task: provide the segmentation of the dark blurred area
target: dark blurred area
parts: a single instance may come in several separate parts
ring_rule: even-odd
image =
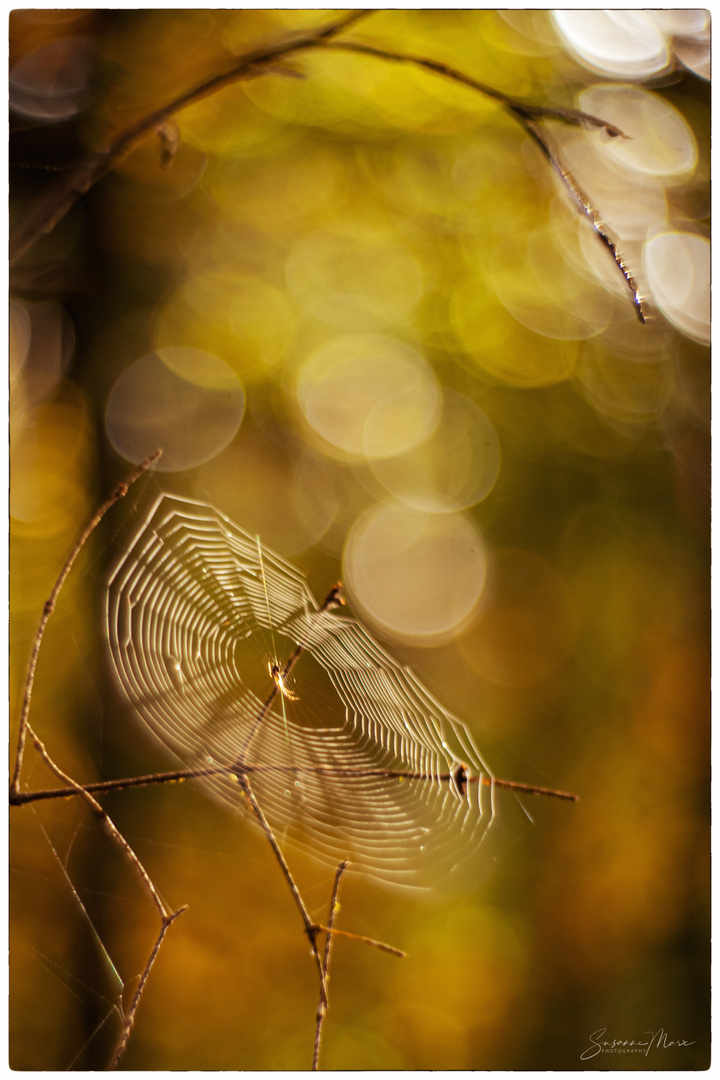
[[[338,925],[406,950],[402,961],[344,939],[335,945],[322,1067],[337,1069],[702,1069],[710,1066],[709,720],[710,646],[709,16],[707,12],[375,11],[338,37],[445,62],[500,91],[542,105],[583,110],[622,128],[628,139],[554,122],[547,130],[616,241],[647,303],[648,323],[638,323],[623,277],[526,133],[498,103],[418,67],[326,48],[308,49],[185,108],[74,204],[10,269],[10,656],[11,752],[34,634],[54,580],[85,523],[117,482],[158,445],[164,457],[99,526],[64,588],[41,650],[30,721],[61,767],[81,783],[174,767],[141,727],[110,680],[103,612],[108,573],[143,502],[164,490],[210,503],[306,572],[318,599],[342,576],[351,611],[467,725],[496,776],[579,792],[576,807],[498,792],[492,844],[458,892],[421,899],[348,875]],[[306,1069],[310,1063],[318,987],[302,928],[265,838],[189,786],[119,792],[103,801],[171,907],[191,906],[172,928],[151,975],[123,1065],[132,1069]],[[10,240],[65,182],[129,126],[260,46],[332,21],[337,11],[14,10],[10,16]],[[159,926],[130,866],[83,806],[56,800],[11,810],[10,1067],[20,1069],[104,1068]],[[292,850],[287,853],[314,919],[325,920],[333,875]],[[643,1053],[623,1049],[583,1057],[598,1030],[608,1042],[666,1034]],[[52,781],[30,746],[22,778],[29,791]]]

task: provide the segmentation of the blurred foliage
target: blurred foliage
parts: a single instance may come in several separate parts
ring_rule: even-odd
[[[347,553],[394,542],[392,508],[414,506],[419,537],[444,515],[459,515],[483,554],[472,618],[427,614],[437,633],[424,642],[402,618],[402,602],[433,604],[432,566],[374,604],[359,586],[350,603],[471,729],[496,775],[579,791],[577,807],[498,797],[497,844],[485,861],[494,874],[454,896],[427,903],[347,878],[338,925],[406,949],[405,962],[338,939],[322,1061],[325,1068],[692,1069],[709,1067],[709,367],[707,325],[694,293],[670,296],[653,237],[671,238],[670,266],[701,287],[708,214],[709,86],[690,72],[628,87],[586,70],[563,43],[548,12],[376,11],[342,36],[446,62],[502,91],[547,106],[592,108],[642,98],[641,123],[673,115],[675,150],[661,155],[665,126],[657,126],[637,161],[607,164],[614,145],[597,132],[562,130],[556,136],[616,233],[653,311],[641,327],[617,271],[522,129],[497,103],[414,66],[320,48],[300,53],[187,108],[85,196],[14,268],[11,313],[11,733],[15,732],[33,634],[56,575],[92,509],[130,466],[166,437],[180,454],[140,488],[162,488],[210,502],[306,570],[318,596],[343,572],[350,583],[363,577]],[[128,1068],[295,1069],[308,1067],[317,998],[315,974],[297,916],[263,837],[190,788],[177,787],[108,796],[107,807],[173,908],[188,902],[153,970],[124,1065]],[[64,172],[152,110],[232,64],[236,55],[328,21],[327,11],[17,10],[11,14],[11,215],[19,222]],[[126,1006],[157,930],[155,915],[126,863],[82,806],[50,802],[11,813],[11,1066],[16,1069],[97,1068],[107,1062],[123,986]],[[62,767],[81,781],[166,769],[167,757],[139,729],[109,678],[101,617],[104,588],[123,522],[136,511],[134,491],[95,534],[66,587],[42,648],[31,721]],[[638,1039],[660,1030],[691,1045],[580,1061],[591,1034],[605,1027],[608,1039]],[[324,919],[332,877],[289,853],[313,916]],[[49,776],[29,751],[22,784],[45,787]],[[452,391],[465,419],[436,425]],[[437,551],[451,582],[457,559]]]

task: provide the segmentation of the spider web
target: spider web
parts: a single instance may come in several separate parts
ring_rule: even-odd
[[[110,577],[107,598],[107,629],[113,668],[132,707],[159,740],[187,767],[219,771],[199,778],[213,796],[254,819],[238,776],[246,778],[275,835],[331,866],[346,857],[354,869],[395,885],[424,887],[446,874],[478,847],[493,819],[493,791],[480,781],[492,778],[466,727],[435,700],[410,669],[396,662],[356,619],[339,610],[332,593],[320,607],[301,573],[211,506],[165,494],[158,497],[125,548]]]

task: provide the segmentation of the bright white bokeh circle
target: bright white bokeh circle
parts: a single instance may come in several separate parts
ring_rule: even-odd
[[[636,10],[573,10],[553,10],[552,17],[563,39],[585,65],[593,70],[616,76],[643,77],[663,70],[669,64],[669,51],[666,37],[649,12]]]
[[[658,233],[646,242],[643,252],[643,265],[653,299],[666,318],[685,335],[703,344],[710,342],[710,283],[711,261],[709,239],[696,234],[673,231]]]
[[[579,103],[582,110],[616,125],[628,138],[614,138],[603,146],[605,154],[627,168],[643,173],[668,179],[674,177],[681,179],[690,176],[697,162],[697,144],[691,128],[680,112],[669,102],[658,94],[641,87],[619,84],[604,84],[588,88],[580,95]]]

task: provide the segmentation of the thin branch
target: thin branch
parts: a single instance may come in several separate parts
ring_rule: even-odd
[[[479,778],[468,777],[468,783],[474,783],[479,782],[485,786],[494,787],[501,789],[512,790],[534,796],[555,798],[568,801],[576,802],[580,801],[580,796],[574,793],[537,786],[503,779],[483,777]]]
[[[181,110],[244,78],[254,78],[263,73],[263,69],[272,66],[278,58],[309,49],[331,38],[373,12],[369,9],[352,11],[324,27],[305,33],[295,34],[281,42],[243,54],[227,72],[213,77],[174,99],[166,105],[143,117],[116,136],[107,148],[68,175],[64,181],[20,227],[10,241],[10,263],[11,267],[27,252],[42,235],[51,232],[60,221],[83,195],[115,168],[142,142],[151,135],[160,133],[162,141],[168,120]]]
[[[55,763],[43,743],[28,722],[26,729],[36,749],[49,769],[87,803],[93,814],[101,823],[108,834],[112,837],[135,868],[142,883],[163,920],[168,917],[168,912],[144,866],[127,841],[117,828],[108,814],[88,790],[76,782]]]
[[[316,1025],[312,1067],[312,1071],[318,1071],[319,1055],[323,1028],[329,1005],[327,994],[327,987],[333,940],[333,930],[336,913],[339,909],[338,897],[341,878],[348,864],[347,860],[343,860],[338,866],[335,876],[329,909],[328,925],[325,929],[326,935],[325,947],[322,965],[325,979],[326,991],[324,997],[321,991],[316,1017]]]
[[[641,324],[646,324],[645,306],[636,282],[623,258],[618,250],[617,245],[608,234],[598,212],[563,160],[560,154],[547,135],[535,121],[528,119],[525,125],[527,131],[550,163],[577,207],[590,222],[601,243],[606,247],[623,277],[630,291],[636,315]]]
[[[108,1068],[112,1071],[116,1069],[126,1049],[130,1035],[132,1031],[140,1001],[151,970],[157,957],[165,936],[170,926],[178,916],[188,909],[186,905],[163,917],[161,929],[152,950],[141,976],[131,1003],[125,1015],[123,1026],[119,1036],[111,1062]]]
[[[91,534],[108,511],[122,498],[126,495],[130,487],[143,473],[154,465],[160,458],[162,451],[158,450],[152,454],[124,481],[117,485],[110,497],[100,506],[87,526],[71,552],[56,581],[49,598],[44,605],[43,614],[36,634],[26,679],[20,719],[15,766],[10,789],[11,798],[19,793],[19,780],[22,767],[29,712],[38,656],[47,623],[54,610],[58,595],[77,557]]]
[[[10,790],[10,803],[19,798],[20,793],[18,789],[27,734],[37,751],[51,772],[68,787],[69,791],[83,799],[110,837],[118,846],[134,868],[144,889],[157,909],[161,919],[161,929],[149,956],[124,1021],[111,1066],[116,1067],[125,1051],[144,989],[168,928],[176,918],[186,910],[184,906],[173,912],[168,912],[144,865],[108,814],[89,791],[78,783],[56,764],[29,722],[29,711],[39,650],[47,623],[54,610],[61,589],[77,557],[87,540],[109,509],[127,493],[131,485],[160,458],[162,451],[158,450],[151,455],[124,481],[117,485],[112,494],[99,508],[83,532],[63,567],[43,610],[43,615],[36,635],[26,680],[20,723],[15,769]]]
[[[161,928],[141,975],[139,983],[124,1019],[123,1026],[114,1053],[110,1068],[116,1068],[125,1051],[134,1024],[137,1011],[150,973],[169,927],[176,918],[187,910],[186,904],[172,913],[167,910],[148,873],[140,859],[104,809],[88,791],[78,784],[55,763],[48,753],[45,747],[28,722],[26,729],[31,738],[36,749],[50,770],[60,779],[69,785],[89,806],[93,814],[101,823],[104,829],[120,848],[135,869],[144,888],[159,912],[161,920]]]
[[[390,50],[357,42],[322,41],[317,43],[325,49],[345,51],[400,63],[406,63],[421,67],[468,87],[495,101],[517,116],[527,119],[555,119],[574,126],[592,127],[604,129],[609,136],[628,138],[617,126],[605,120],[579,110],[549,107],[527,102],[498,90],[447,64],[423,56]]]
[[[339,864],[335,876],[328,917],[328,926],[323,928],[326,933],[325,949],[323,959],[323,968],[327,977],[329,970],[332,948],[332,937],[336,915],[339,908],[338,899],[340,883],[342,876],[348,865],[348,860],[346,859]]]
[[[341,50],[399,63],[408,63],[425,69],[478,92],[498,103],[512,115],[536,144],[553,167],[576,206],[588,219],[604,247],[609,251],[629,290],[636,315],[641,323],[646,323],[645,307],[636,283],[615,243],[608,234],[599,214],[538,122],[545,120],[556,120],[570,125],[603,129],[611,137],[629,138],[622,130],[612,123],[579,110],[547,107],[531,104],[503,93],[446,64],[425,57],[393,51],[361,43],[325,41],[319,44],[325,49]]]
[[[137,777],[95,782],[83,785],[83,789],[94,794],[113,791],[121,791],[133,788],[161,784],[168,784],[186,780],[218,775],[232,771],[227,769],[214,767],[205,769],[186,769],[145,775]],[[39,801],[60,798],[69,798],[79,794],[76,788],[67,787],[25,792],[10,792],[9,805],[24,805]]]
[[[646,321],[644,306],[635,281],[619,251],[603,225],[600,216],[539,125],[540,121],[553,120],[572,125],[604,130],[609,137],[629,138],[620,128],[608,121],[577,109],[549,107],[526,102],[498,90],[445,63],[426,57],[394,51],[367,44],[334,40],[336,35],[373,12],[367,9],[352,12],[325,27],[243,55],[229,71],[213,77],[142,118],[118,135],[108,148],[68,175],[64,182],[21,226],[10,242],[10,263],[11,267],[44,234],[50,232],[82,196],[101,179],[118,166],[140,143],[155,133],[161,140],[161,159],[165,167],[171,162],[177,142],[175,134],[168,154],[168,131],[178,131],[170,119],[183,109],[241,79],[258,77],[276,66],[278,58],[314,48],[340,50],[420,67],[480,93],[501,105],[517,120],[550,162],[579,210],[589,219],[600,241],[609,252],[630,290],[635,313],[642,324]]]
[[[150,774],[144,776],[95,782],[83,785],[83,790],[96,794],[153,785],[174,783],[220,775],[248,775],[270,773],[327,775],[334,777],[347,777],[378,778],[433,782],[457,782],[457,770],[453,773],[423,773],[404,770],[354,768],[338,766],[320,766],[244,765],[237,763],[232,766],[216,766],[198,769],[186,769]],[[463,776],[463,783],[478,783],[484,786],[510,790],[535,796],[550,797],[577,803],[580,797],[573,793],[520,782],[485,776]],[[23,805],[39,801],[77,796],[79,792],[74,786],[26,792],[10,793],[10,805]]]
[[[378,949],[400,958],[407,958],[407,954],[402,950],[373,938],[334,928],[333,926],[329,925],[327,927],[320,925],[319,930],[329,935],[337,936],[341,936]]]
[[[304,924],[306,934],[310,942],[312,952],[318,968],[320,983],[320,991],[321,999],[327,1003],[327,989],[323,964],[317,948],[317,935],[320,929],[311,919],[288,865],[277,842],[272,829],[255,798],[247,778],[239,774],[238,780],[242,789],[270,844],[293,897]]]

